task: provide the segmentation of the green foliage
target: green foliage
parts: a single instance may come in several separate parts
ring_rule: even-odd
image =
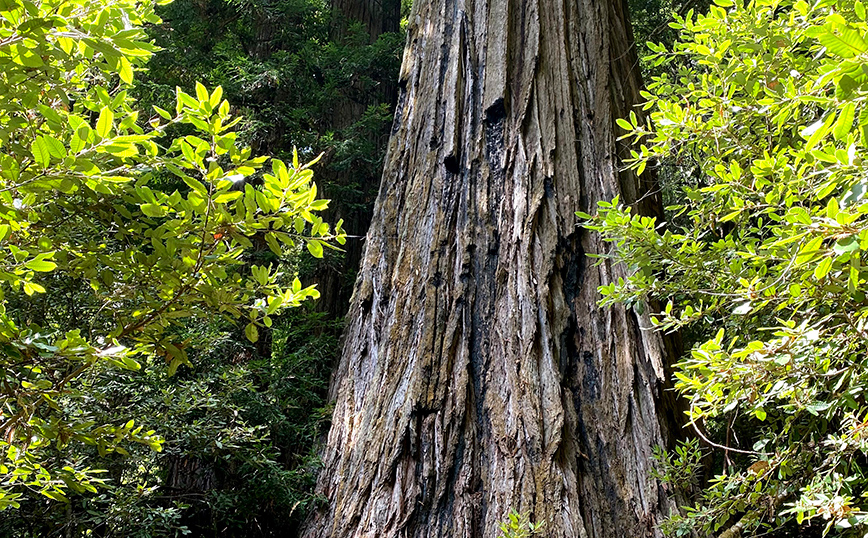
[[[133,92],[142,102],[167,107],[177,86],[191,90],[196,80],[224,87],[227,98],[246,118],[238,126],[239,138],[257,151],[282,156],[298,146],[302,159],[325,153],[317,174],[318,184],[333,202],[324,216],[332,220],[344,219],[348,234],[363,236],[370,220],[378,188],[397,92],[397,76],[405,37],[390,12],[395,0],[384,1],[379,9],[386,15],[372,25],[388,31],[372,37],[362,23],[345,20],[324,0],[257,0],[242,2],[231,0],[178,0],[157,9],[166,23],[149,27],[148,32],[161,48],[150,61],[148,75],[138,82]],[[355,241],[345,252],[326,252],[324,261],[299,266],[302,281],[320,279],[325,274],[343,273],[341,290],[329,290],[324,308],[338,315],[333,299],[339,303],[348,302],[361,249]]]
[[[659,43],[671,47],[678,37],[678,31],[670,26],[674,16],[680,14],[684,15],[695,12],[704,13],[708,11],[709,0],[628,0],[631,25],[634,39],[634,46],[637,48],[642,74],[657,74],[660,70],[660,64],[656,64],[655,59],[648,56]]]
[[[656,468],[652,470],[652,476],[664,482],[671,484],[677,488],[684,490],[688,490],[697,485],[702,465],[703,452],[698,439],[694,438],[679,443],[673,454],[658,446],[653,447],[653,458],[657,464]]]
[[[865,6],[858,0],[783,1],[756,0],[746,5],[720,0],[706,14],[675,19],[682,40],[671,49],[656,45],[652,62],[673,62],[678,67],[655,78],[645,94],[651,117],[647,124],[634,114],[617,122],[636,146],[630,166],[640,170],[666,159],[681,170],[684,185],[679,204],[669,208],[669,224],[633,214],[617,200],[601,203],[597,217],[583,216],[616,247],[610,255],[631,267],[630,277],[602,287],[603,303],[624,302],[642,310],[664,303],[651,320],[662,330],[691,329],[700,341],[677,366],[676,387],[690,400],[690,425],[731,460],[731,465],[709,483],[694,506],[663,525],[671,535],[714,532],[738,522],[744,529],[777,528],[816,522],[841,536],[863,536],[868,517],[864,504],[868,489],[865,391],[868,387],[865,346],[868,233],[868,159],[868,42]]]
[[[94,470],[74,459],[74,447],[93,446],[100,457],[129,454],[131,441],[159,451],[165,444],[156,431],[125,417],[104,423],[82,403],[94,395],[93,377],[118,368],[134,371],[163,364],[170,374],[189,361],[188,352],[201,344],[183,336],[183,326],[219,318],[246,324],[245,333],[252,342],[280,310],[318,295],[278,267],[251,263],[248,254],[257,244],[269,249],[278,260],[296,254],[303,243],[316,256],[335,239],[343,241],[339,224],[334,232],[315,213],[326,208],[327,201],[318,199],[310,167],[294,156],[291,165],[275,159],[251,156],[251,150],[237,144],[234,119],[219,87],[210,92],[197,83],[194,96],[177,90],[174,112],[161,109],[144,126],[127,91],[136,71],[154,50],[140,26],[160,22],[150,3],[129,2],[4,0],[0,7],[0,278],[0,344],[3,348],[0,371],[0,509],[19,506],[28,490],[64,502],[70,493],[94,493],[102,480]],[[67,286],[76,290],[72,306],[61,302]]]
[[[317,172],[318,184],[333,202],[328,209],[329,219],[345,218],[349,234],[364,235],[376,195],[394,106],[392,102],[404,38],[402,32],[389,32],[372,39],[361,24],[342,20],[347,32],[335,32],[338,23],[326,1],[310,0],[235,2],[231,0],[178,0],[157,10],[167,23],[147,28],[150,35],[162,49],[155,54],[133,92],[143,101],[165,107],[176,86],[192,88],[196,80],[222,86],[229,101],[238,106],[245,119],[237,126],[238,138],[260,151],[283,155],[297,145],[303,158],[326,152]],[[213,533],[212,524],[233,536],[292,534],[292,527],[303,519],[313,499],[314,453],[323,424],[326,389],[340,325],[309,314],[274,320],[273,328],[259,328],[260,348],[255,350],[256,371],[286,372],[286,377],[267,384],[263,376],[251,376],[256,395],[281,387],[281,407],[261,406],[254,397],[245,401],[254,408],[268,411],[268,419],[256,422],[269,427],[265,444],[273,456],[260,460],[275,480],[264,480],[260,473],[230,471],[194,503],[182,497],[188,505],[183,520],[194,532]],[[360,254],[357,241],[346,253],[325,250],[323,259],[286,259],[304,282],[312,275],[342,273],[343,295],[348,300],[355,277],[350,265]],[[211,369],[238,367],[230,354],[209,363]],[[218,469],[239,468],[243,450],[221,463]],[[181,442],[177,450],[198,459],[199,449]],[[317,305],[331,311],[341,300],[331,288],[332,305]],[[285,368],[303,360],[305,374]],[[196,377],[209,378],[209,371],[197,369]],[[280,335],[299,332],[284,342]],[[219,391],[215,398],[228,397],[228,392]],[[162,490],[164,496],[179,492]],[[274,350],[267,349],[273,337]]]
[[[103,457],[86,444],[65,448],[62,456],[82,459],[104,470],[109,480],[94,494],[71,494],[69,506],[26,498],[20,509],[0,519],[0,535],[17,537],[46,536],[63,527],[74,535],[86,535],[90,531],[106,537],[203,535],[208,536],[266,536],[294,532],[315,500],[313,489],[318,462],[312,453],[321,425],[331,414],[325,403],[326,382],[337,339],[320,336],[311,339],[311,333],[324,325],[322,319],[300,311],[278,317],[272,329],[274,352],[270,357],[257,357],[255,348],[225,322],[194,326],[184,331],[183,336],[208,343],[192,358],[196,368],[184,368],[169,378],[164,364],[154,361],[143,364],[139,371],[109,369],[89,382],[83,396],[75,402],[79,410],[108,423],[139,415],[157,425],[166,438],[161,453],[133,446],[124,458],[111,453]]]
[[[541,533],[545,522],[535,523],[530,521],[530,517],[528,513],[519,513],[512,509],[504,522],[500,524],[501,534],[498,538],[527,538]]]
[[[396,83],[404,37],[401,32],[387,32],[372,39],[360,23],[348,23],[345,35],[335,36],[334,29],[340,22],[332,20],[329,4],[318,0],[273,1],[261,0],[241,3],[228,0],[178,0],[159,9],[167,24],[151,27],[149,31],[161,49],[149,64],[149,75],[135,90],[143,101],[159,105],[171,98],[175,87],[191,88],[197,79],[223,86],[230,101],[244,111],[245,120],[240,127],[241,136],[256,148],[280,155],[295,146],[314,155],[325,151],[328,168],[351,171],[360,178],[379,175],[393,107],[383,89]],[[377,185],[369,186],[350,183],[341,185],[340,200],[355,192],[357,198],[376,193]],[[366,112],[360,121],[346,115]]]

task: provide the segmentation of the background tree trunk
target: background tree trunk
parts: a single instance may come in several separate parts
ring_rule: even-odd
[[[499,524],[512,508],[546,523],[546,537],[630,538],[657,535],[652,526],[671,509],[663,489],[649,474],[652,445],[668,443],[677,421],[672,401],[662,404],[667,348],[659,335],[639,329],[643,323],[631,310],[597,308],[597,287],[622,275],[620,267],[591,265],[585,255],[609,248],[577,226],[576,210],[593,211],[597,201],[619,195],[650,212],[658,198],[645,194],[651,186],[629,173],[618,173],[613,119],[626,115],[638,97],[639,82],[624,5],[619,0],[435,0],[414,3],[399,86],[401,90],[384,174],[346,328],[344,351],[330,388],[336,407],[317,489],[329,503],[310,517],[305,537],[497,537]]]
[[[361,23],[370,36],[370,43],[375,42],[378,36],[384,33],[399,31],[400,21],[401,0],[330,0],[332,12],[332,39],[338,41],[346,36],[348,27],[353,21]]]
[[[327,153],[322,166],[317,169],[317,183],[323,190],[323,197],[331,200],[329,209],[323,215],[325,221],[333,223],[343,218],[343,227],[349,236],[340,256],[330,255],[318,265],[312,277],[322,295],[316,304],[317,309],[333,319],[343,318],[347,312],[352,288],[350,279],[356,275],[363,253],[362,237],[366,234],[371,221],[373,204],[380,176],[365,168],[353,166],[338,168],[334,165],[335,156],[334,151]],[[354,22],[360,23],[373,45],[382,34],[400,32],[401,0],[331,0],[332,19],[330,32],[332,41],[340,43],[350,37],[349,26]],[[333,104],[327,120],[328,128],[336,133],[338,138],[355,136],[350,131],[354,124],[360,121],[369,107],[387,102],[391,111],[396,103],[397,91],[392,71],[388,80],[378,80],[374,87],[364,87],[362,74],[355,76],[346,87],[340,88],[340,96]],[[377,157],[383,157],[388,135],[388,125],[384,125],[381,132],[362,131],[361,135],[376,137]]]

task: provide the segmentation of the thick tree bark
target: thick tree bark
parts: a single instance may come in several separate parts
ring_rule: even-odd
[[[433,0],[414,3],[400,81],[401,91],[384,174],[346,328],[344,350],[330,389],[336,406],[317,489],[329,502],[309,519],[305,537],[492,537],[509,510],[529,511],[533,520],[546,522],[546,537],[632,538],[657,535],[653,525],[671,508],[661,487],[650,475],[651,448],[670,440],[676,415],[662,403],[667,347],[631,310],[597,308],[597,287],[618,278],[622,270],[607,263],[592,265],[585,256],[608,248],[600,239],[577,228],[576,210],[593,211],[597,201],[616,195],[652,210],[656,200],[632,173],[618,173],[613,119],[627,115],[639,92],[624,5],[618,0]]]

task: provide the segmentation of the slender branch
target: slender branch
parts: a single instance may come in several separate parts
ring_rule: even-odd
[[[163,313],[191,289],[196,281],[195,277],[199,272],[204,262],[206,254],[205,246],[213,201],[214,187],[214,183],[209,181],[209,194],[203,226],[202,235],[200,242],[200,247],[196,264],[193,269],[191,278],[175,293],[173,297],[159,308],[146,317],[135,324],[124,328],[118,336],[118,338],[128,335],[147,325]],[[213,242],[207,250],[209,254],[216,246],[218,242]]]
[[[743,454],[765,456],[769,455],[769,453],[744,450],[719,444],[712,441],[705,435],[701,432],[696,423],[695,420],[691,420],[690,424],[701,439],[711,446],[726,451],[730,451]]]

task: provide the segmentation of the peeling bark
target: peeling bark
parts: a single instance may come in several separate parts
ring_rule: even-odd
[[[630,538],[659,535],[652,527],[671,508],[662,487],[649,476],[652,445],[666,444],[675,428],[671,402],[663,403],[668,346],[630,310],[597,308],[597,287],[623,275],[619,266],[590,264],[585,255],[607,249],[600,239],[577,228],[576,210],[593,211],[597,201],[619,195],[649,211],[658,202],[646,180],[618,170],[613,119],[627,115],[640,87],[624,7],[618,0],[435,0],[414,3],[399,85],[401,89],[385,170],[347,323],[344,350],[330,387],[335,410],[317,489],[329,502],[309,518],[304,537],[492,537],[509,510],[529,511],[533,520],[546,522],[546,537]]]

